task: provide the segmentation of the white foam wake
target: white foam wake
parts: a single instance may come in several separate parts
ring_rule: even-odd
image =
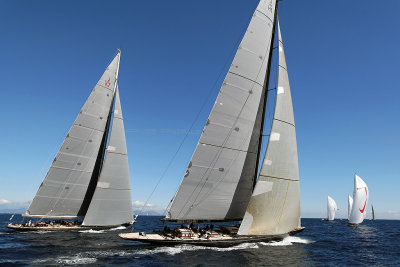
[[[261,245],[266,246],[287,246],[292,245],[295,243],[308,244],[313,242],[315,241],[313,241],[299,237],[293,236],[289,236],[280,241],[264,242],[260,242]]]
[[[109,231],[122,230],[126,229],[126,227],[124,226],[121,226],[117,227],[109,229]]]
[[[198,246],[188,245],[182,245],[171,247],[160,247],[155,249],[147,250],[141,250],[134,254],[143,255],[149,255],[153,254],[164,253],[169,255],[173,255],[188,251],[209,250],[217,251],[222,252],[238,250],[249,249],[255,249],[260,247],[257,243],[243,243],[238,245],[230,247],[223,248],[213,247]]]
[[[96,230],[91,229],[87,230],[78,231],[81,233],[97,233],[95,234],[100,233],[104,233],[104,230]]]
[[[98,260],[95,258],[85,257],[81,257],[78,255],[74,257],[62,257],[58,258],[57,263],[60,264],[74,265],[77,264],[90,264],[95,262]]]

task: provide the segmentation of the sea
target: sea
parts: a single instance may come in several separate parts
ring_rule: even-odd
[[[295,236],[287,237],[280,241],[270,242],[245,243],[226,248],[214,248],[188,245],[162,246],[148,245],[120,239],[117,233],[133,231],[124,227],[119,227],[107,230],[96,230],[90,229],[74,232],[57,232],[43,231],[19,233],[8,230],[5,225],[9,222],[10,214],[0,214],[0,266],[61,266],[74,265],[97,266],[227,266],[376,266],[400,266],[400,220],[365,220],[360,226],[349,226],[346,220],[341,219],[329,222],[319,219],[302,219],[302,225],[307,228],[301,233]],[[151,231],[164,228],[159,216],[140,216],[134,227],[136,231]],[[18,221],[22,218],[16,215],[12,221]]]

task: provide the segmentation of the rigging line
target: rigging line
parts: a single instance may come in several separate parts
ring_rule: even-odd
[[[239,44],[242,39],[242,37],[246,31],[251,20],[251,18],[247,24],[246,23],[240,34],[227,59],[225,63],[221,69],[218,76],[213,85],[210,89],[206,98],[202,104],[202,105],[194,120],[182,141],[179,146],[177,150],[168,164],[166,168],[159,179],[155,187],[143,206],[141,210],[142,212],[143,210],[160,183],[163,178],[170,167],[187,138],[192,129],[200,116],[200,115],[208,102],[209,99],[212,93],[214,88],[217,84],[220,79],[222,74],[223,74],[225,69],[230,62],[231,62],[230,59],[232,55],[236,51]],[[178,187],[175,193],[174,197],[171,201],[174,199],[179,189],[179,187]]]

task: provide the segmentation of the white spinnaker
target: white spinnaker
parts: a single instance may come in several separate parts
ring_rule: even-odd
[[[350,216],[353,204],[353,199],[349,194],[348,197],[348,219],[350,219]]]
[[[354,183],[353,202],[352,209],[350,214],[349,223],[354,224],[358,224],[362,223],[366,215],[366,209],[368,202],[369,197],[369,193],[368,188],[365,182],[359,176],[355,174]]]
[[[35,196],[24,216],[34,217],[55,218],[73,218],[85,216],[80,214],[82,205],[90,182],[99,153],[111,108],[113,97],[118,76],[120,57],[120,52],[118,52],[103,74],[78,114],[78,115],[62,144]]]
[[[120,101],[118,86],[115,95],[115,103],[112,126],[106,155],[95,191],[89,207],[84,219],[83,225],[94,226],[111,226],[131,223],[133,220],[133,214],[131,190],[129,174],[129,167],[126,142],[124,126]]]
[[[327,219],[330,220],[334,220],[336,211],[337,211],[337,205],[334,199],[329,196],[327,198]]]
[[[282,38],[280,32],[279,23],[277,23],[279,45],[278,49],[279,57],[279,65],[278,80],[274,118],[272,126],[267,149],[257,182],[244,217],[239,229],[238,234],[243,235],[269,235],[284,234],[294,230],[300,226],[300,194],[298,160],[296,134],[293,109],[291,92],[283,46]]]
[[[266,72],[269,58],[276,0],[262,0],[256,9],[237,51],[228,73],[222,85],[218,96],[204,128],[198,144],[189,164],[186,173],[166,215],[166,219],[175,220],[219,220],[238,219],[242,218],[250,198],[256,171],[258,147],[261,131],[262,114],[264,106]]]

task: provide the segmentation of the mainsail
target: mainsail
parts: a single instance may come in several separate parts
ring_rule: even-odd
[[[334,220],[336,211],[337,211],[337,205],[333,198],[332,199],[329,195],[327,198],[327,220]]]
[[[109,225],[109,226],[129,223],[133,221],[133,213],[130,182],[129,175],[129,167],[124,127],[118,87],[115,94],[115,104],[112,127],[111,131],[106,155],[97,184],[96,189],[82,225],[99,226]]]
[[[186,173],[166,215],[166,220],[226,220],[241,219],[245,212],[252,191],[257,170],[257,162],[266,93],[266,76],[272,38],[276,0],[269,1],[261,1],[257,7],[241,42],[212,109],[192,158],[188,165]]]
[[[350,216],[353,204],[353,199],[349,194],[348,197],[348,219],[350,219]]]
[[[296,135],[292,101],[287,69],[279,23],[277,23],[278,31],[279,62],[278,81],[275,110],[267,149],[257,183],[254,190],[238,233],[240,235],[273,235],[286,233],[300,227],[300,192],[297,148]]]
[[[96,185],[98,176],[98,169],[101,165],[104,152],[105,143],[107,139],[107,132],[112,103],[118,76],[120,57],[120,50],[107,68],[83,106],[71,128],[65,138],[62,145],[53,161],[47,174],[40,186],[32,202],[24,216],[47,218],[75,218],[84,216],[93,193],[90,185]]]
[[[365,218],[366,214],[366,209],[368,202],[369,195],[368,188],[365,182],[359,176],[355,174],[354,182],[353,203],[352,208],[349,219],[349,223],[353,224],[357,224],[362,223]]]

